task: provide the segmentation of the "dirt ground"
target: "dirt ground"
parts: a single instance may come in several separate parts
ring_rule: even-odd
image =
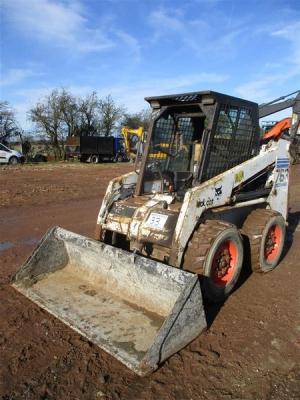
[[[0,399],[80,399],[129,400],[186,399],[285,400],[300,399],[300,249],[300,165],[293,167],[292,174],[288,236],[283,260],[273,272],[265,275],[251,274],[246,266],[238,288],[221,308],[211,306],[206,309],[209,325],[209,329],[183,350],[169,359],[150,377],[140,378],[118,362],[18,293],[9,284],[13,275],[30,254],[38,241],[50,226],[58,225],[84,235],[93,236],[97,212],[108,182],[111,178],[131,169],[128,164],[83,165],[79,164],[48,164],[50,165],[6,167],[0,168]]]

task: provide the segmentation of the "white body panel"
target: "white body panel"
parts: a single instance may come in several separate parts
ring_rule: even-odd
[[[179,267],[187,244],[203,212],[209,209],[213,209],[232,204],[232,191],[241,184],[255,176],[268,167],[274,165],[267,182],[268,187],[272,189],[265,201],[267,207],[282,214],[286,220],[288,208],[289,160],[289,142],[281,139],[277,142],[271,142],[262,148],[258,155],[231,169],[187,191],[183,201],[175,228],[172,247],[176,253],[176,258],[172,260],[172,265]],[[138,207],[132,216],[128,218],[122,218],[122,223],[109,220],[108,216],[110,207],[115,201],[126,198],[126,190],[130,186],[132,195],[137,179],[137,173],[133,172],[114,179],[109,184],[99,214],[97,223],[101,225],[106,229],[125,234],[129,240],[138,240],[142,232],[146,232],[155,229],[158,240],[160,235],[163,239],[164,229],[149,228],[149,223],[156,223],[151,220],[155,217],[158,228],[166,218],[162,216],[159,220],[159,213],[151,216],[151,212],[157,212],[157,205],[162,202],[169,204],[175,199],[173,195],[159,193],[147,196],[148,200]],[[252,204],[261,203],[264,199],[252,200]]]
[[[14,156],[18,158],[19,160],[23,157],[22,154],[14,150],[8,148],[2,144],[0,142],[0,163],[5,164],[9,163],[10,158]]]
[[[109,182],[106,193],[103,199],[101,207],[98,215],[97,224],[101,224],[104,223],[110,207],[114,202],[122,198],[128,197],[126,191],[132,192],[131,188],[134,189],[137,181],[138,176],[136,172],[132,172],[127,174],[126,174],[119,177],[115,178]]]
[[[176,226],[175,233],[175,241],[179,243],[179,250],[176,262],[177,267],[180,265],[182,256],[187,243],[196,225],[198,220],[206,209],[218,207],[228,204],[231,197],[232,190],[243,182],[248,180],[273,163],[275,163],[275,167],[272,175],[273,187],[267,201],[270,209],[280,212],[286,220],[287,215],[288,199],[289,163],[289,142],[280,139],[278,142],[273,142],[269,148],[263,147],[259,155],[209,180],[198,186],[193,188],[186,193]]]

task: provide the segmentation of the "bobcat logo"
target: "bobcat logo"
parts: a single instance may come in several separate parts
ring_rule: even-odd
[[[219,187],[215,187],[215,196],[218,197],[222,195],[222,185]]]
[[[211,207],[213,205],[214,201],[213,199],[209,197],[208,199],[204,199],[197,201],[197,207]]]

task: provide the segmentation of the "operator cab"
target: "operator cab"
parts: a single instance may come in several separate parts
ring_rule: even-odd
[[[178,200],[182,200],[188,189],[227,170],[256,155],[259,145],[259,127],[257,123],[258,105],[255,103],[214,92],[207,91],[179,95],[175,95],[146,98],[152,108],[152,125],[145,150],[141,171],[137,194],[166,193],[173,193]]]
[[[144,193],[163,192],[171,193],[175,191],[179,197],[184,193],[186,189],[192,186],[192,183],[200,155],[200,148],[205,122],[205,115],[198,106],[186,106],[180,109],[171,107],[166,110],[156,122],[152,132],[148,155],[145,166]]]

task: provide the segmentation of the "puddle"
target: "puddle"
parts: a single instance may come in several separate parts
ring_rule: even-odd
[[[39,241],[39,239],[32,237],[34,238],[30,238],[19,241],[18,243],[28,245],[33,245],[38,243]]]
[[[11,248],[15,246],[12,242],[6,241],[8,242],[1,242],[0,245],[0,251],[3,251]]]
[[[14,247],[19,244],[31,246],[37,244],[39,241],[39,239],[33,237],[31,238],[25,239],[14,243],[14,242],[7,241],[5,242],[0,242],[0,252],[3,251],[10,249]]]

